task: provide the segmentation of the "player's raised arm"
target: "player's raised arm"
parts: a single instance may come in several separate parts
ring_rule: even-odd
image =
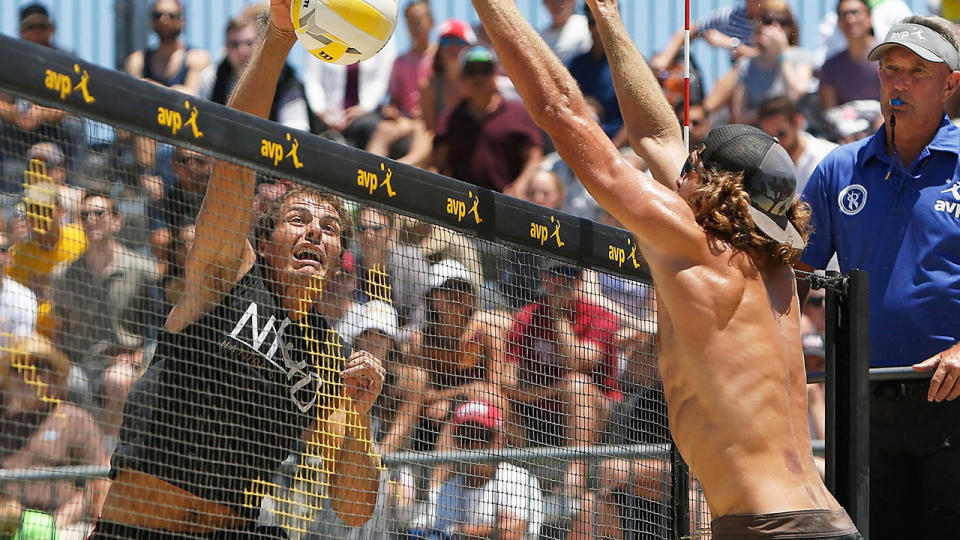
[[[599,203],[636,235],[640,243],[671,255],[687,254],[698,248],[704,234],[695,221],[690,206],[673,191],[660,184],[625,161],[618,150],[592,117],[577,83],[519,11],[513,0],[473,0],[474,5],[503,65],[513,82],[533,120],[550,135],[560,155]]]
[[[186,262],[186,287],[181,301],[171,313],[166,326],[172,330],[179,330],[191,322],[210,305],[214,305],[249,269],[255,259],[254,251],[247,239],[250,225],[255,191],[255,175],[252,170],[217,160],[213,169],[196,223],[195,242]],[[271,18],[258,49],[241,75],[228,103],[229,107],[264,118],[269,116],[277,81],[287,56],[296,39],[289,17],[291,0],[271,0]]]
[[[614,86],[631,146],[645,160],[654,179],[672,190],[676,187],[675,182],[688,153],[684,145],[678,121],[657,80],[628,34],[621,17],[617,0],[586,0],[597,25],[609,63],[613,78]]]

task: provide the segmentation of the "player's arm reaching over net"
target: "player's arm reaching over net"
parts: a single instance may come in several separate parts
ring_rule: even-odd
[[[653,177],[670,189],[676,189],[675,181],[688,154],[683,142],[681,130],[673,110],[653,73],[631,39],[619,14],[618,2],[614,0],[586,0],[595,20],[609,63],[613,78],[614,86],[631,146],[646,162]]]
[[[534,121],[550,135],[560,155],[599,203],[637,236],[637,240],[652,252],[667,250],[670,257],[694,258],[702,256],[704,233],[695,222],[691,208],[662,179],[660,184],[627,163],[590,114],[585,100],[576,82],[510,0],[474,0],[474,4],[501,60]],[[673,161],[678,148],[668,136],[664,144],[671,157],[654,161],[663,174],[680,169]],[[668,237],[672,239],[669,244],[655,241]]]

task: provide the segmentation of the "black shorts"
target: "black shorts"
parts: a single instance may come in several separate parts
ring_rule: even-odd
[[[87,540],[111,540],[122,539],[155,540],[199,539],[216,540],[249,540],[286,539],[287,535],[281,527],[251,527],[247,529],[232,529],[215,531],[210,533],[191,533],[160,530],[124,525],[100,520]]]
[[[764,514],[736,514],[724,516],[713,520],[711,524],[714,540],[785,540],[796,539],[863,540],[861,536],[847,514],[844,510],[832,511],[824,510],[805,510]]]

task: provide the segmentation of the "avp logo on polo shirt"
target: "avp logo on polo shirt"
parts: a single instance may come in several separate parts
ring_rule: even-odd
[[[858,214],[864,207],[866,203],[868,194],[866,188],[859,184],[852,184],[841,191],[838,198],[839,209],[845,214],[851,216]]]
[[[940,193],[950,193],[953,197],[954,201],[937,200],[935,204],[934,210],[938,212],[942,212],[953,215],[956,219],[960,219],[960,181],[957,181],[950,187],[941,191]]]

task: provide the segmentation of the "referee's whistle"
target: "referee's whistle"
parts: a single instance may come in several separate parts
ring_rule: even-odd
[[[903,100],[898,98],[894,98],[890,100],[890,104],[893,106],[900,106],[904,104]]]

